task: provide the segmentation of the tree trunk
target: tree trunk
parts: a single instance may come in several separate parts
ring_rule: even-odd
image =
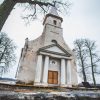
[[[17,3],[12,0],[4,0],[4,1],[0,6],[0,32],[2,30],[3,26],[7,19],[14,6],[16,6],[14,5]]]
[[[42,1],[40,0],[41,1],[37,0],[4,0],[4,1],[0,6],[0,32],[2,30],[3,26],[7,19],[10,13],[15,5],[15,4],[20,3],[27,3],[35,5],[39,5],[40,7],[45,6],[49,6],[47,5],[54,6],[54,4],[47,2]],[[63,4],[61,1],[62,5],[63,5]],[[43,11],[43,8],[42,9]]]
[[[81,57],[82,69],[82,70],[84,82],[87,82],[85,71],[85,70],[82,58]]]
[[[82,64],[82,70],[84,82],[87,82],[85,71],[85,69]]]
[[[94,68],[92,55],[91,50],[89,48],[90,52],[90,58],[91,62],[92,74],[93,81],[95,88],[96,86],[96,82],[94,74]]]
[[[84,61],[82,57],[81,50],[81,48],[79,48],[80,50],[80,55],[81,59],[82,69],[83,78],[84,82],[87,82],[86,74],[85,73],[84,62],[82,61]]]

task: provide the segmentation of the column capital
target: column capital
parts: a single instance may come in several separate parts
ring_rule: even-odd
[[[37,56],[42,56],[42,54],[38,54]]]

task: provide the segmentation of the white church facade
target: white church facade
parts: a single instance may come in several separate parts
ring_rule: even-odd
[[[52,7],[49,13],[46,15],[43,23],[44,27],[43,32],[41,36],[34,40],[30,41],[26,37],[24,48],[22,48],[22,50],[19,62],[18,69],[16,75],[17,81],[28,83],[30,83],[32,82],[34,86],[62,86],[66,87],[68,86],[77,85],[77,70],[75,62],[74,54],[65,42],[63,36],[63,30],[61,26],[63,20],[58,14],[55,8],[53,7]]]

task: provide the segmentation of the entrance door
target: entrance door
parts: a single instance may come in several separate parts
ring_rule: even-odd
[[[51,84],[58,84],[58,72],[56,71],[49,71],[48,74],[48,83]]]

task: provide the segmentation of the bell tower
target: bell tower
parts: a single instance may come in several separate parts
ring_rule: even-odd
[[[63,20],[62,16],[61,18],[57,12],[56,8],[54,7],[53,6],[47,15],[46,13],[46,15],[43,22],[44,27],[43,34],[45,38],[44,39],[44,45],[48,45],[52,43],[51,42],[52,40],[56,40],[58,43],[59,39],[61,41],[63,41],[63,30],[61,26]]]

